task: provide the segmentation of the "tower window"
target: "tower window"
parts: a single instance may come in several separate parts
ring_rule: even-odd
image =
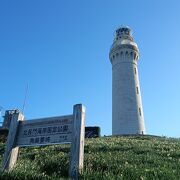
[[[115,58],[114,54],[113,56],[113,60]]]
[[[136,73],[136,68],[134,68],[134,72],[136,75],[137,71]]]
[[[137,94],[139,94],[139,89],[140,88],[136,87]]]
[[[139,114],[141,117],[141,108],[139,108]]]
[[[120,54],[116,53],[116,57],[120,56],[118,55]]]

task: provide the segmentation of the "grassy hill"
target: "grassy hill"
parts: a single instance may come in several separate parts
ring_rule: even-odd
[[[94,139],[85,139],[85,150],[84,171],[80,178],[81,179],[103,179],[107,180],[118,179],[126,179],[130,180],[137,179],[143,180],[148,179],[159,179],[166,180],[175,179],[180,180],[180,139],[175,139],[162,137],[140,136],[123,136],[119,137],[106,137]],[[17,165],[15,169],[10,173],[4,172],[5,173],[0,172],[0,179],[67,179],[68,175],[69,157],[69,145],[56,145],[54,146],[50,146],[31,148],[21,148]],[[0,143],[0,161],[2,161],[2,155],[4,151],[4,143]]]

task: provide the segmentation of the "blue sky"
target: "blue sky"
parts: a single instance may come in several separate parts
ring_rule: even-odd
[[[83,103],[87,109],[86,126],[100,126],[102,135],[111,135],[111,108],[112,104],[111,100],[112,86],[111,64],[108,57],[110,47],[113,40],[113,34],[116,28],[120,25],[127,25],[131,27],[133,31],[134,38],[140,48],[139,71],[146,129],[148,134],[163,135],[173,137],[180,137],[180,23],[180,0],[139,0],[135,1],[107,0],[50,0],[18,0],[14,1],[4,0],[0,0],[0,68],[1,79],[0,92],[0,105],[5,109],[22,108],[27,82],[29,87],[27,97],[26,107],[24,112],[27,119],[41,117],[53,116],[67,114],[71,114],[73,105],[77,103]]]

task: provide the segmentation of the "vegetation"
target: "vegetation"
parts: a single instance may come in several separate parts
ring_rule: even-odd
[[[180,139],[175,139],[162,137],[142,136],[124,136],[119,137],[107,137],[92,139],[86,139],[85,144],[84,169],[83,173],[80,177],[80,179],[103,179],[107,180],[118,179],[126,179],[130,180],[137,179],[143,180],[150,179],[161,179],[163,180],[180,179]],[[0,174],[0,179],[54,179],[68,179],[69,157],[69,145],[56,145],[54,146],[50,146],[31,148],[21,148],[19,157],[16,168],[9,173],[5,172]],[[0,161],[2,161],[2,155],[4,151],[4,143],[0,143]]]

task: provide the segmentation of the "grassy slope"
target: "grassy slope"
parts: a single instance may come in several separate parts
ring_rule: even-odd
[[[144,136],[130,136],[128,137],[108,137],[86,140],[85,145],[85,152],[84,171],[80,179],[151,179],[159,179],[166,180],[175,179],[180,180],[180,139],[173,139]],[[34,148],[21,148],[20,155],[16,168],[10,173],[1,173],[0,179],[54,179],[67,178],[69,161],[69,145],[57,145],[55,146],[50,146]],[[4,148],[4,144],[0,143],[0,162],[2,159],[2,155]]]

